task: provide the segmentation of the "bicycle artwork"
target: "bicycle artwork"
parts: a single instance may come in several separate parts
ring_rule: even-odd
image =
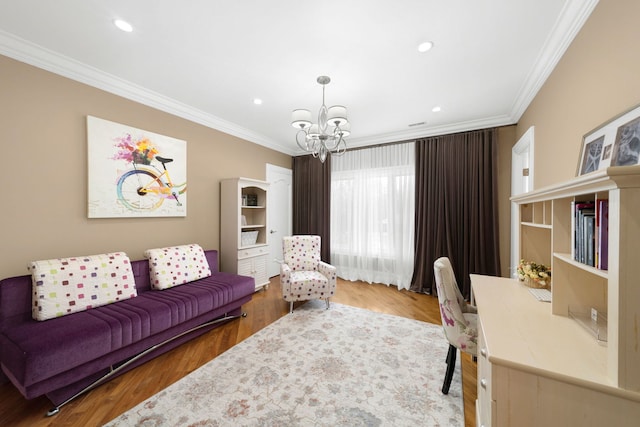
[[[99,121],[98,124],[112,128],[107,131],[100,129],[101,133],[107,133],[110,144],[110,164],[100,163],[106,174],[95,173],[93,179],[90,166],[90,198],[89,203],[90,217],[167,216],[186,216],[186,180],[178,182],[175,177],[186,178],[186,142],[126,127],[99,119],[91,118]],[[95,151],[106,151],[104,145],[94,142]],[[92,200],[92,180],[102,182],[94,182],[94,198],[99,200]],[[115,179],[101,180],[104,176],[114,175]],[[90,161],[91,163],[91,128],[90,130]],[[106,135],[102,135],[102,141],[107,141]],[[101,212],[92,215],[92,209]],[[97,159],[104,160],[101,154]],[[181,166],[175,162],[183,162]]]
[[[179,196],[186,192],[186,182],[177,184],[172,181],[167,164],[173,162],[173,158],[167,158],[157,155],[158,151],[148,139],[141,139],[132,145],[131,134],[121,139],[118,145],[121,149],[117,158],[130,160],[133,169],[125,171],[120,177],[117,184],[117,194],[119,202],[128,208],[135,211],[155,211],[168,199],[173,200],[177,206],[182,206]],[[151,163],[155,161],[161,164],[162,170]]]

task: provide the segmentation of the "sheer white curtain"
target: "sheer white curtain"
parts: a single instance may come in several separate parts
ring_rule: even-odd
[[[339,277],[349,280],[361,280],[372,283],[394,284],[400,289],[408,289],[412,278],[414,259],[415,143],[403,143],[350,151],[341,156],[332,157],[331,184],[331,263],[337,267]]]

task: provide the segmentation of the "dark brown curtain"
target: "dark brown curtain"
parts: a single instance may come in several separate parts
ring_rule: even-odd
[[[323,164],[316,158],[308,155],[293,158],[293,234],[309,234],[321,236],[322,241],[321,254],[321,259],[326,262],[330,262],[330,198],[331,176],[331,159],[329,155]]]
[[[459,285],[465,298],[470,298],[470,274],[500,275],[498,232],[497,186],[497,129],[482,130],[427,138],[416,141],[416,187],[415,264],[411,290],[436,295],[433,264],[438,257],[445,256],[450,259]]]

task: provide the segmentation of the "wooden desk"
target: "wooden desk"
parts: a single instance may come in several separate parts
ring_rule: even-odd
[[[551,314],[551,304],[537,301],[524,285],[513,279],[470,275],[479,317],[478,398],[476,405],[478,426],[635,426],[640,425],[640,393],[619,388],[610,380],[607,370],[607,349],[571,318]]]

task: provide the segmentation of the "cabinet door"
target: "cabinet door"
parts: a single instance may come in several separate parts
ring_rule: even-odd
[[[240,275],[254,277],[253,266],[253,259],[251,258],[247,258],[245,259],[241,259],[237,261],[237,274]]]
[[[269,279],[267,269],[267,255],[263,255],[254,258],[254,270],[255,274],[254,279],[255,277],[256,286],[260,286],[264,284],[269,282]]]
[[[267,271],[267,255],[262,255],[258,256],[238,260],[237,269],[239,275],[254,277],[256,289],[269,283],[269,279]]]

